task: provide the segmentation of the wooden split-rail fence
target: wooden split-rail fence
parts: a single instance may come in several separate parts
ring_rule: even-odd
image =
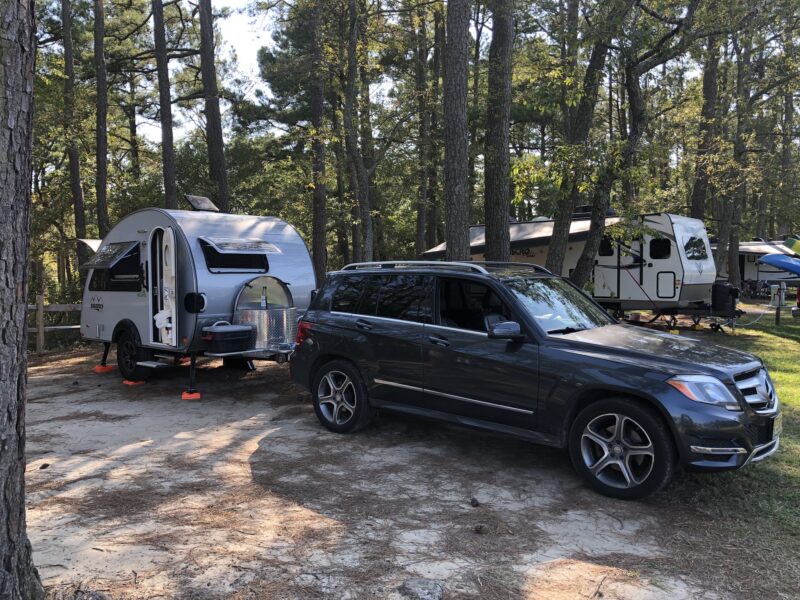
[[[49,332],[80,330],[80,325],[59,325],[45,326],[45,313],[63,313],[80,312],[81,308],[81,303],[71,304],[56,304],[44,305],[44,295],[36,295],[36,304],[28,304],[28,311],[35,311],[35,327],[28,327],[28,334],[35,334],[35,349],[38,354],[43,354],[45,347],[45,334]]]

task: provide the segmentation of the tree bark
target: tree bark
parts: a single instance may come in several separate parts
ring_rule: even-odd
[[[447,260],[470,260],[469,230],[468,153],[467,85],[469,53],[469,31],[470,9],[468,0],[450,0],[447,6],[447,24],[444,60],[444,178],[446,253]]]
[[[690,217],[704,220],[709,188],[709,174],[708,163],[712,150],[716,133],[716,110],[718,91],[719,54],[719,38],[715,36],[710,36],[707,41],[706,54],[703,70],[703,101],[700,118],[699,133],[699,142],[696,155],[695,178],[690,201]]]
[[[75,120],[75,79],[74,54],[72,32],[72,9],[70,0],[62,0],[61,4],[62,30],[65,69],[63,125],[66,139],[69,176],[74,215],[75,235],[78,239],[86,237],[86,221],[83,188],[82,190],[79,142]],[[89,259],[84,243],[76,242],[76,249],[79,265]]]
[[[9,0],[0,5],[0,150],[0,207],[3,217],[0,221],[0,312],[3,316],[0,340],[0,462],[0,481],[4,490],[0,497],[0,599],[44,599],[44,592],[37,571],[33,565],[31,546],[26,533],[25,490],[25,420],[27,329],[27,265],[30,236],[34,64],[35,48],[34,4],[32,0]]]
[[[785,218],[785,206],[790,205],[795,201],[797,187],[796,183],[797,179],[793,164],[794,129],[794,92],[791,86],[784,91],[783,114],[781,128],[781,164],[782,182],[780,203],[777,208],[778,221],[777,234],[781,236],[790,234],[790,220]]]
[[[426,242],[428,249],[436,246],[439,238],[437,229],[439,224],[438,209],[439,173],[441,165],[441,141],[442,135],[439,114],[441,105],[440,88],[440,82],[442,74],[442,60],[444,41],[445,36],[441,6],[439,4],[434,11],[434,43],[431,67],[431,102],[429,102],[430,112],[430,131],[428,201],[428,214],[426,220]]]
[[[141,165],[138,132],[136,117],[137,111],[136,84],[136,75],[133,73],[128,73],[128,100],[123,109],[126,115],[128,122],[129,140],[131,156],[131,170],[134,180],[138,181],[141,176]]]
[[[230,212],[231,206],[224,152],[224,142],[222,128],[215,60],[213,17],[211,5],[211,0],[199,0],[201,73],[205,103],[206,134],[210,176],[217,188],[217,194],[216,203],[221,212]]]
[[[485,223],[486,259],[492,261],[510,261],[509,217],[510,213],[510,198],[509,175],[510,165],[509,134],[512,86],[512,54],[514,33],[513,14],[513,0],[494,0],[492,4],[492,35],[489,56],[485,157]]]
[[[354,243],[355,261],[371,261],[373,257],[374,243],[374,235],[369,192],[369,178],[362,153],[359,148],[358,112],[358,89],[357,82],[359,73],[357,55],[359,32],[358,4],[356,0],[348,0],[348,24],[347,69],[343,118],[346,151],[350,160],[351,175],[350,180],[351,188],[358,202],[358,219],[360,223],[360,241],[358,249]]]
[[[469,135],[468,188],[470,211],[472,207],[477,180],[476,171],[476,162],[480,149],[478,138],[480,102],[481,66],[481,50],[483,35],[483,31],[486,26],[486,8],[481,0],[476,0],[474,8],[474,29],[476,34],[472,48],[472,71],[471,75],[472,85],[470,92],[468,115]]]
[[[417,9],[416,15],[417,22],[415,39],[415,91],[417,98],[418,126],[418,136],[417,149],[419,158],[415,247],[415,252],[418,257],[426,250],[426,229],[430,159],[430,113],[428,107],[428,94],[427,73],[428,51],[427,29],[426,25],[427,13],[424,9]]]
[[[325,146],[323,138],[324,98],[325,91],[324,86],[322,35],[322,10],[321,1],[311,7],[311,20],[310,24],[312,40],[311,56],[312,60],[312,71],[310,79],[310,92],[312,139],[312,173],[313,189],[312,212],[312,257],[318,287],[322,285],[325,277],[327,262],[327,234],[325,168]]]
[[[100,238],[104,238],[110,229],[107,198],[108,144],[107,124],[108,102],[108,87],[105,57],[105,15],[104,0],[94,0],[94,64],[96,75],[96,174],[95,184],[98,226]]]
[[[152,0],[154,45],[157,70],[159,97],[159,110],[161,129],[162,170],[166,209],[177,209],[177,196],[175,160],[173,136],[173,126],[169,72],[169,61],[167,49],[162,0]]]

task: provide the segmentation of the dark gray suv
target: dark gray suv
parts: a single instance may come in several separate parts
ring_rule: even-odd
[[[538,443],[568,448],[574,467],[596,491],[619,498],[639,498],[657,491],[668,482],[678,464],[690,470],[734,470],[771,455],[778,449],[781,421],[777,395],[763,362],[753,355],[696,340],[618,323],[576,286],[538,266],[515,263],[429,263],[411,262],[353,264],[329,275],[300,323],[291,368],[293,380],[311,390],[316,414],[324,426],[337,433],[350,433],[368,425],[377,409],[402,412],[510,434]]]

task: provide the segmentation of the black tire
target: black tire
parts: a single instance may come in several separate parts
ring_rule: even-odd
[[[656,492],[664,487],[674,475],[676,460],[676,452],[670,431],[661,416],[652,408],[634,399],[621,397],[605,399],[591,404],[580,412],[573,423],[569,435],[569,452],[574,467],[592,488],[604,495],[622,499],[640,499]]]
[[[375,411],[369,402],[365,385],[357,369],[352,363],[340,359],[326,363],[317,369],[313,376],[311,390],[315,412],[322,425],[336,433],[353,433],[369,425],[375,415]]]
[[[135,365],[139,361],[152,360],[153,356],[151,351],[138,345],[136,336],[131,331],[124,331],[118,336],[117,343],[116,357],[119,370],[124,379],[132,381],[142,381],[147,379],[151,371],[149,368]]]

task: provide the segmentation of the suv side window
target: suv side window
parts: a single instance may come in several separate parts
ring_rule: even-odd
[[[372,275],[364,284],[365,291],[357,311],[361,315],[383,317],[415,322],[431,322],[432,310],[430,287],[431,278],[419,275],[407,274]]]
[[[347,276],[340,279],[333,294],[331,304],[331,311],[335,312],[352,313],[356,312],[362,292],[364,288],[364,278],[359,276]]]
[[[490,287],[482,283],[469,280],[449,278],[440,278],[438,287],[439,307],[438,312],[439,324],[443,326],[482,332],[487,332],[487,323],[512,320],[512,313],[505,304]]]

